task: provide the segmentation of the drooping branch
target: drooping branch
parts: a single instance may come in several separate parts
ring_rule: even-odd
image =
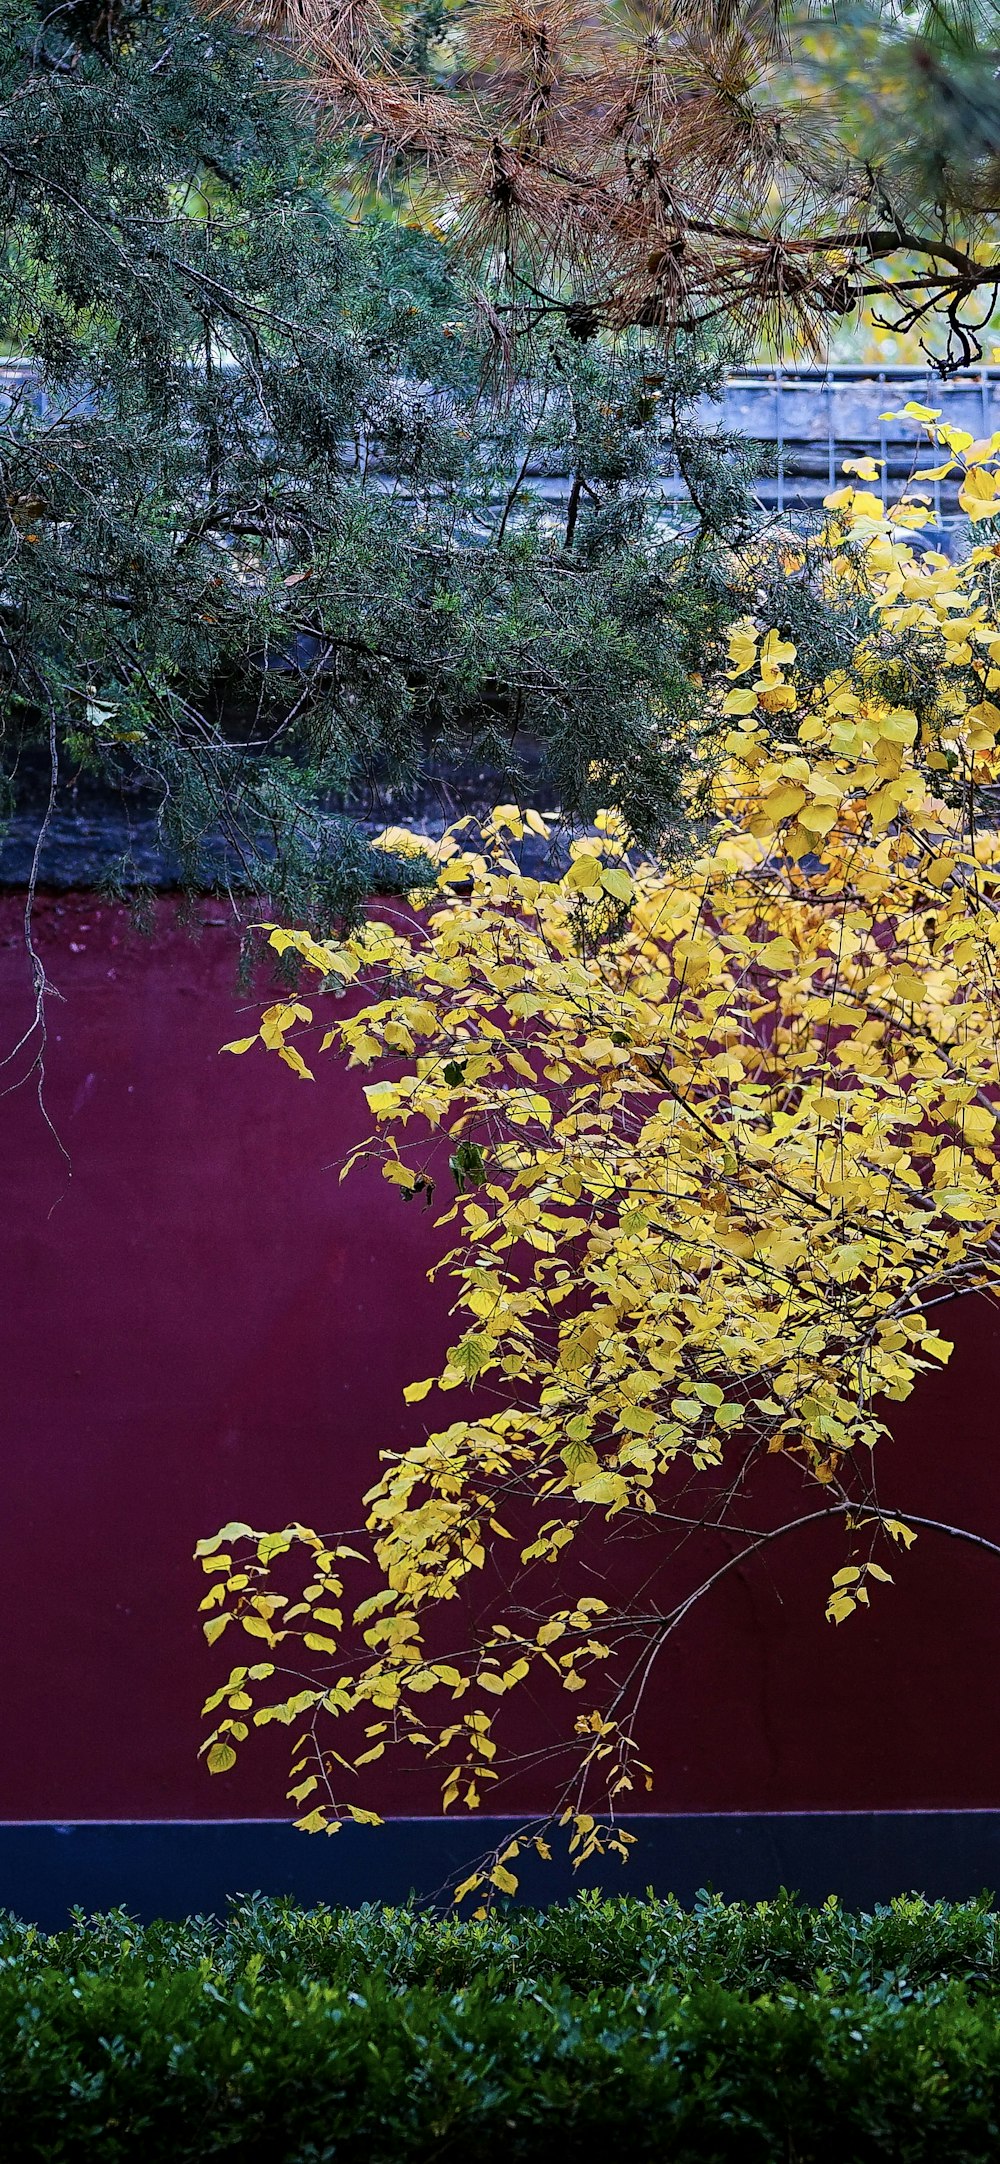
[[[723,319],[735,341],[817,344],[827,324],[873,296],[888,302],[913,271],[960,346],[954,365],[979,352],[977,328],[965,312],[976,295],[996,292],[1000,164],[973,128],[939,155],[934,134],[951,95],[952,54],[934,55],[902,30],[893,10],[876,10],[868,31],[828,17],[826,72],[790,8],[696,0],[661,15],[654,28],[610,4],[586,10],[564,0],[472,0],[450,34],[448,67],[433,81],[400,63],[392,8],[370,0],[329,12],[318,0],[255,11],[254,0],[231,0],[231,6],[299,48],[318,109],[334,130],[347,124],[368,141],[380,178],[400,171],[425,188],[428,211],[448,202],[461,248],[515,284],[523,269],[573,335],[640,325],[669,338],[699,322]],[[867,78],[885,67],[894,85],[877,128],[867,108]],[[929,131],[923,180],[905,145]],[[990,55],[979,60],[983,98],[990,99]]]

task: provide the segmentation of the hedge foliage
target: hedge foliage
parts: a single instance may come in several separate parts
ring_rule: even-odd
[[[588,2158],[615,2138],[632,2159],[851,2164],[849,2160],[993,2159],[1000,2143],[1000,1924],[986,1901],[952,1907],[907,1899],[859,1918],[832,1903],[811,1912],[789,1898],[747,1909],[706,1896],[691,1913],[672,1902],[582,1900],[543,1915],[517,1911],[476,1924],[404,1910],[300,1911],[282,1903],[238,1902],[224,1924],[205,1918],[141,1928],[120,1911],[49,1937],[10,1918],[0,1926],[0,2153],[7,2159],[191,2160],[226,2156],[291,2164],[401,2164],[412,2158],[497,2160]]]

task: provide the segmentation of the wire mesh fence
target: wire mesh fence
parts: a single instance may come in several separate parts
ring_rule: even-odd
[[[724,427],[766,446],[756,492],[763,506],[781,516],[798,518],[819,512],[824,496],[842,482],[844,460],[870,455],[881,462],[881,481],[866,484],[891,505],[916,467],[927,464],[927,442],[913,422],[891,417],[910,401],[941,411],[946,421],[979,439],[1000,429],[1000,368],[983,367],[943,380],[932,371],[903,367],[774,368],[751,368],[728,378],[721,406],[702,405],[702,423]],[[933,512],[934,525],[946,540],[961,522],[956,476],[917,485]],[[677,476],[677,495],[685,493]]]

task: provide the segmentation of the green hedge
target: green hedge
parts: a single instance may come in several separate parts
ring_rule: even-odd
[[[1000,1929],[986,1901],[957,1907],[902,1900],[867,1917],[802,1909],[789,1898],[748,1910],[706,1898],[692,1913],[666,1902],[583,1900],[541,1916],[517,1910],[479,1926],[402,1911],[308,1912],[259,1900],[237,1904],[224,1925],[205,1919],[141,1929],[119,1913],[50,1937],[10,1920],[0,1925],[0,2158],[141,2160],[146,2164],[228,2156],[259,2164],[404,2164],[408,2158],[490,2164],[597,2158],[612,2141],[626,2163],[862,2164],[869,2158],[947,2164],[1000,2157]]]

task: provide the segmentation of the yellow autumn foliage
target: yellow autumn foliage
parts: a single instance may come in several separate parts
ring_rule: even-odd
[[[210,1635],[230,1626],[266,1640],[274,1666],[234,1672],[208,1708],[230,1707],[207,1741],[210,1767],[230,1764],[241,1710],[308,1729],[296,1769],[310,1830],[333,1830],[345,1814],[337,1767],[369,1763],[397,1742],[443,1763],[443,1803],[476,1806],[493,1776],[499,1703],[543,1670],[568,1694],[574,1775],[552,1798],[577,1859],[629,1842],[615,1815],[647,1777],[635,1723],[649,1666],[697,1593],[652,1613],[571,1588],[573,1538],[596,1521],[672,1524],[679,1466],[733,1481],[768,1453],[794,1458],[816,1490],[806,1516],[837,1515],[846,1547],[827,1600],[835,1624],[863,1607],[915,1530],[877,1500],[873,1469],[887,1409],[951,1350],[938,1326],[949,1297],[997,1282],[1000,1191],[997,969],[1000,962],[1000,545],[978,546],[961,566],[899,539],[925,515],[915,494],[886,516],[880,496],[848,484],[830,498],[824,575],[833,590],[875,589],[879,624],[918,657],[926,692],[919,712],[894,699],[876,636],[848,674],[807,681],[791,640],[749,615],[732,628],[728,677],[707,694],[706,761],[716,823],[705,846],[674,866],[639,858],[612,817],[572,842],[560,876],[541,878],[521,867],[521,842],[549,833],[539,814],[502,805],[482,829],[458,828],[441,847],[437,890],[338,945],[275,929],[271,942],[366,993],[318,1042],[374,1073],[367,1091],[385,1176],[406,1193],[442,1191],[440,1138],[447,1137],[452,1187],[443,1210],[459,1323],[438,1371],[405,1394],[441,1406],[432,1434],[389,1460],[367,1499],[371,1594],[343,1611],[339,1555],[303,1526],[269,1537],[232,1527],[199,1550],[212,1571]],[[438,1655],[441,1618],[513,1534],[521,1564],[548,1566],[550,1591],[495,1604],[478,1643]],[[964,471],[963,501],[976,522],[995,501],[998,444],[963,443],[922,410],[912,416]],[[268,1010],[262,1044],[312,1072],[314,1013],[297,1000]],[[303,1548],[312,1580],[297,1604],[268,1592],[275,1543]],[[321,1616],[330,1658],[308,1691],[286,1689]],[[517,1844],[469,1879],[462,1894],[510,1889]],[[447,1393],[470,1382],[482,1392],[477,1416],[448,1421]],[[334,1751],[329,1738],[353,1718],[364,1734]],[[267,1679],[267,1699],[247,1691],[248,1674]],[[741,1553],[792,1530],[772,1525]]]

